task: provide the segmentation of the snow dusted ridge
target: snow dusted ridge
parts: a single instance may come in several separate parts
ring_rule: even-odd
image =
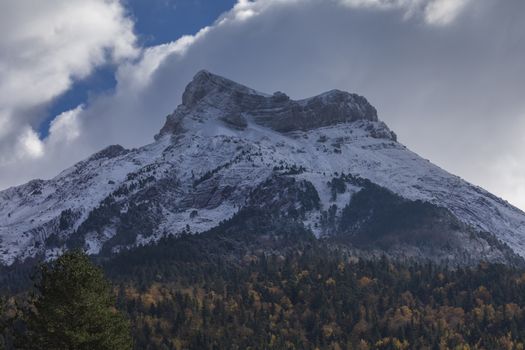
[[[215,119],[219,119],[233,127],[242,130],[248,126],[248,121],[265,126],[280,132],[305,131],[325,126],[329,126],[339,123],[360,120],[378,121],[376,109],[363,97],[338,90],[333,90],[314,97],[298,101],[294,101],[282,92],[277,92],[270,96],[205,71],[200,71],[186,89],[183,95],[182,104],[168,119],[166,124],[162,129],[158,137],[162,135],[180,131],[180,122],[188,115],[210,116]]]
[[[367,179],[409,200],[421,200],[446,208],[463,223],[477,231],[489,233],[520,256],[525,257],[525,213],[478,187],[472,185],[430,163],[396,141],[395,134],[382,122],[378,120],[376,110],[363,97],[335,90],[304,100],[294,101],[280,91],[269,96],[205,71],[200,71],[186,89],[182,103],[168,119],[153,143],[138,149],[127,150],[119,146],[111,146],[66,170],[51,180],[37,180],[0,192],[0,263],[6,265],[32,257],[52,258],[68,247],[81,246],[93,254],[118,252],[121,248],[151,243],[166,235],[186,232],[199,233],[215,227],[222,221],[231,217],[253,199],[249,195],[270,178],[285,177],[312,184],[320,198],[320,208],[311,210],[300,220],[318,236],[331,234],[321,224],[322,215],[333,206],[336,217],[362,187],[348,184],[344,192],[334,197],[328,182],[342,174]],[[464,242],[466,252],[481,259],[496,260],[501,258],[501,253],[484,238],[470,235]]]

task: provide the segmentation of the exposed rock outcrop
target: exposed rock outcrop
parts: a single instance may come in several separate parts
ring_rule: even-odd
[[[182,132],[181,121],[181,115],[198,115],[212,111],[215,116],[235,128],[242,129],[246,127],[248,120],[252,120],[256,123],[280,132],[304,131],[336,124],[361,120],[378,121],[377,111],[364,97],[339,90],[332,90],[314,97],[301,100],[292,100],[285,93],[277,92],[272,95],[261,93],[247,87],[206,71],[200,71],[186,88],[182,98],[182,103],[172,115],[168,116],[167,121],[159,135]],[[390,137],[389,132],[381,136]]]

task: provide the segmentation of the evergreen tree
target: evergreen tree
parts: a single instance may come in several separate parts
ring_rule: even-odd
[[[5,305],[5,304],[4,300],[0,297],[0,350],[4,350],[5,348],[4,338],[4,334],[6,327]]]
[[[35,284],[36,292],[29,302],[29,306],[22,314],[27,327],[26,331],[16,340],[20,349],[89,350],[95,349],[100,350],[117,350],[132,349],[132,344],[129,323],[114,307],[114,299],[110,284],[105,280],[102,270],[92,264],[87,256],[83,252],[75,251],[63,255],[51,264],[42,266],[39,279]]]

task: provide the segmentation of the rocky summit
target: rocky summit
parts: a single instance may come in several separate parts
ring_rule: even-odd
[[[333,90],[311,98],[297,101],[292,100],[285,94],[281,92],[276,92],[272,95],[263,94],[227,79],[210,73],[206,71],[200,71],[186,88],[182,98],[182,103],[168,120],[160,135],[179,131],[179,121],[187,115],[202,116],[211,112],[218,118],[234,127],[242,130],[247,127],[249,121],[272,129],[279,132],[302,131],[360,120],[378,121],[376,109],[362,96],[337,90]],[[390,135],[395,138],[394,134]]]
[[[487,261],[516,265],[522,264],[525,256],[525,213],[484,190],[450,174],[414,153],[398,142],[395,134],[378,118],[376,109],[362,96],[335,90],[302,100],[293,100],[283,93],[265,94],[206,71],[200,71],[185,89],[181,103],[167,119],[153,143],[137,149],[127,149],[118,145],[111,146],[66,170],[50,180],[37,180],[0,192],[0,263],[4,265],[16,264],[29,258],[52,259],[67,249],[82,248],[91,254],[106,257],[137,246],[150,244],[170,235],[201,234],[222,226],[228,220],[244,220],[252,215],[263,215],[273,228],[251,227],[252,231],[263,236],[293,226],[299,226],[335,247],[363,256],[388,256],[398,259],[417,259],[455,265],[466,265]]]

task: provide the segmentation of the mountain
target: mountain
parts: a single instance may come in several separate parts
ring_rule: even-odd
[[[378,118],[376,109],[363,97],[336,89],[304,100],[292,100],[285,93],[264,94],[206,71],[195,74],[182,96],[182,102],[168,118],[152,144],[136,149],[126,149],[118,145],[111,146],[82,161],[50,180],[36,180],[0,192],[0,264],[11,265],[29,258],[51,259],[65,249],[82,247],[91,254],[105,257],[131,248],[156,242],[166,236],[206,232],[244,220],[244,224],[235,227],[246,229],[247,217],[258,215],[275,224],[271,230],[278,231],[289,225],[298,225],[330,244],[362,255],[373,256],[384,254],[397,258],[424,259],[455,264],[473,264],[483,260],[521,265],[525,256],[525,213],[484,190],[450,174],[414,153],[398,142],[395,134]]]

